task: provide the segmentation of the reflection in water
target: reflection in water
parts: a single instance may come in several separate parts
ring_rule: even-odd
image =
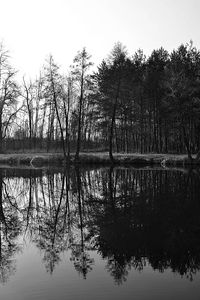
[[[15,270],[15,254],[23,249],[16,239],[21,235],[28,237],[41,251],[45,267],[48,272],[52,273],[60,261],[61,254],[69,249],[74,267],[86,280],[88,272],[92,271],[95,262],[92,256],[92,250],[98,251],[106,262],[106,269],[118,285],[125,281],[131,268],[141,271],[149,263],[154,270],[162,272],[168,269],[192,280],[196,272],[200,270],[200,203],[199,199],[200,189],[200,179],[198,171],[190,171],[184,172],[168,170],[115,168],[87,169],[73,168],[62,173],[44,172],[26,174],[26,177],[20,176],[14,176],[6,171],[0,171],[0,281],[4,283]]]
[[[8,194],[5,182],[3,180],[2,172],[0,169],[0,282],[5,284],[10,275],[15,273],[15,261],[13,258],[14,254],[20,250],[20,245],[17,246],[16,239],[20,232],[22,223],[18,215],[18,209],[16,205],[12,201],[12,197]]]

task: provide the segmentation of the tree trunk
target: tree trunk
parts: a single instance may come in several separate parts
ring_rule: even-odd
[[[111,122],[110,130],[109,143],[109,155],[111,162],[114,162],[113,153],[113,134],[115,121],[116,105],[116,100],[115,102],[113,112],[113,114]]]
[[[120,78],[119,78],[116,94],[113,110],[113,112],[112,116],[110,129],[109,142],[109,156],[112,163],[114,162],[113,153],[113,136],[115,120],[116,114],[117,104],[119,96],[120,86]]]
[[[79,107],[78,124],[78,131],[77,142],[76,149],[75,160],[78,161],[79,159],[80,148],[81,142],[81,129],[82,113],[83,97],[83,73],[82,71],[81,82],[81,90],[79,102]]]
[[[2,153],[3,149],[3,143],[2,128],[2,114],[0,111],[0,153]]]
[[[54,85],[54,82],[52,82],[53,86],[53,98],[55,107],[56,113],[57,118],[60,130],[62,143],[64,157],[66,161],[67,156],[66,155],[65,143],[64,138],[62,126],[59,114],[57,103],[57,99]]]
[[[186,134],[185,126],[182,124],[182,128],[183,132],[184,143],[186,147],[188,156],[188,158],[191,162],[193,159],[191,153],[189,142],[189,141]]]

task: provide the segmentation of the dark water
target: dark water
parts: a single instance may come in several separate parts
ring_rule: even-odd
[[[196,170],[164,170],[123,168],[77,169],[73,168],[65,172],[45,170],[22,170],[0,169],[0,299],[8,300],[39,299],[43,300],[64,299],[196,299],[200,299],[200,173]]]

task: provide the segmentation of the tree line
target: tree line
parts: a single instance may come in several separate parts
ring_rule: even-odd
[[[132,57],[127,52],[125,47],[120,43],[115,44],[108,57],[103,60],[94,72],[91,57],[85,48],[78,52],[68,70],[64,75],[51,54],[47,59],[38,77],[34,80],[23,77],[20,84],[16,79],[16,72],[10,64],[9,54],[2,43],[0,46],[0,152],[10,149],[16,150],[37,149],[48,151],[61,148],[66,158],[70,156],[70,152],[74,152],[77,159],[81,150],[96,150],[109,151],[110,159],[113,160],[113,152],[135,152],[146,153],[151,152],[164,153],[187,153],[189,158],[192,159],[192,154],[196,152],[199,159],[200,146],[200,52],[191,42],[185,45],[181,45],[170,53],[164,49],[153,50],[150,56],[146,57],[140,48]]]

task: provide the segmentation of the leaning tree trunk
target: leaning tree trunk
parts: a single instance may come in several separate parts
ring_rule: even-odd
[[[64,138],[63,130],[60,118],[58,109],[57,100],[55,89],[54,84],[53,85],[53,99],[55,107],[56,113],[57,118],[58,122],[61,135],[62,146],[63,148],[63,152],[65,160],[66,160],[67,156],[66,155],[65,143]]]

